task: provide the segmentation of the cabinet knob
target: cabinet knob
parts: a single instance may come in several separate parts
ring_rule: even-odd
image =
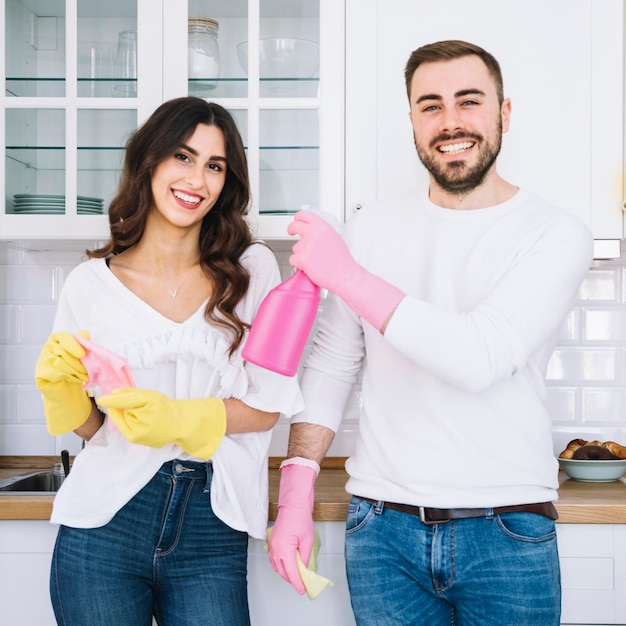
[[[354,203],[352,209],[353,212],[357,212],[358,211],[362,208],[362,204],[360,203]]]

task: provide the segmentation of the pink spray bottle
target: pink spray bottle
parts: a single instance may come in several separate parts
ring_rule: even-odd
[[[320,299],[320,288],[310,280],[303,271],[297,270],[292,276],[270,291],[262,303],[252,325],[242,353],[243,358],[250,362],[275,372],[289,376],[295,375],[318,311]],[[300,210],[310,210],[322,216],[337,230],[341,229],[341,223],[331,214],[307,205]]]
[[[320,288],[311,281],[303,271],[297,270],[292,276],[270,291],[262,303],[251,327],[242,355],[245,360],[283,375],[292,376],[296,374],[300,360],[316,316],[320,299]]]

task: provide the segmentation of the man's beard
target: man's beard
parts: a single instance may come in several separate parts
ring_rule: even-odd
[[[445,191],[451,194],[460,196],[465,195],[481,185],[487,173],[494,163],[501,149],[502,135],[502,126],[500,121],[494,142],[483,142],[478,161],[473,167],[468,167],[464,161],[455,161],[444,163],[440,163],[426,151],[414,140],[419,158],[439,186]],[[453,135],[440,135],[430,143],[432,149],[435,144],[445,141],[464,141],[471,140],[476,142],[480,146],[484,139],[481,135],[459,132]]]

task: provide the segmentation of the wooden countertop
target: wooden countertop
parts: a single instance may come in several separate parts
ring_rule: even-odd
[[[608,483],[586,483],[572,480],[560,471],[559,499],[556,503],[560,523],[597,524],[626,524],[626,479]],[[345,521],[350,496],[345,490],[347,475],[343,467],[345,458],[327,458],[322,465],[322,470],[316,482],[314,516],[315,521]],[[0,495],[0,520],[42,520],[49,519],[52,507],[53,495]],[[39,469],[48,469],[54,463],[59,461],[58,457],[8,457],[0,457],[0,479]],[[281,459],[271,458],[269,462],[269,481],[270,491],[269,514],[271,521],[276,517],[279,477],[278,467]]]

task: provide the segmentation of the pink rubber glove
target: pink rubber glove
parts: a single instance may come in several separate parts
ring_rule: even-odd
[[[108,395],[118,388],[127,388],[135,386],[129,368],[128,364],[124,358],[106,349],[79,335],[73,336],[84,349],[87,354],[80,360],[87,371],[89,379],[84,385],[85,389],[99,386],[103,395]]]
[[[343,299],[350,308],[380,331],[405,294],[399,289],[377,276],[373,275],[355,261],[342,238],[331,225],[318,215],[305,211],[299,211],[287,228],[290,235],[298,235],[302,238],[294,245],[290,263],[297,268],[303,270],[314,283],[334,293]]]
[[[295,588],[300,595],[305,594],[305,587],[297,568],[296,555],[297,551],[305,565],[308,565],[314,542],[313,508],[314,500],[314,484],[318,473],[310,467],[297,464],[282,465],[279,491],[277,519],[272,529],[268,549],[270,561],[275,571]]]

